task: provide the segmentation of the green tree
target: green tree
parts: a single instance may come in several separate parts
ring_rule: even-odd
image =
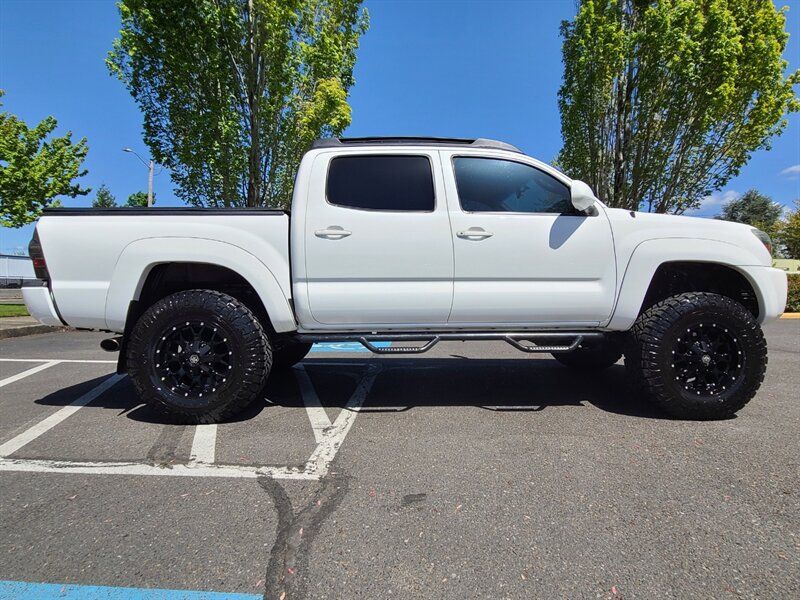
[[[779,222],[775,236],[777,244],[781,247],[787,258],[796,259],[800,259],[800,199],[796,199],[794,202],[795,209],[787,214],[785,219]]]
[[[48,138],[57,127],[57,120],[50,115],[33,128],[29,128],[24,121],[6,112],[0,112],[0,225],[7,227],[19,227],[34,221],[45,207],[59,205],[58,196],[74,197],[88,194],[91,188],[83,188],[73,180],[86,174],[87,170],[80,170],[88,149],[85,137],[75,144],[71,140],[72,133],[68,132],[62,137]],[[5,92],[0,89],[0,100]]]
[[[723,220],[749,224],[762,230],[771,235],[775,233],[776,226],[783,211],[783,207],[770,198],[754,189],[750,189],[738,198],[734,199],[723,205],[721,213],[714,218]]]
[[[127,207],[147,207],[147,193],[142,191],[137,191],[129,196],[125,205]],[[157,194],[153,193],[153,205],[156,201],[156,195]]]
[[[114,195],[110,191],[106,185],[102,184],[98,189],[96,198],[92,202],[92,208],[115,208],[118,206]]]
[[[782,57],[788,38],[785,28],[785,9],[777,10],[769,0],[582,0],[574,21],[562,23],[564,78],[558,95],[564,144],[556,162],[571,176],[585,180],[609,205],[634,210],[680,213],[698,206],[702,198],[721,187],[745,165],[754,150],[770,147],[770,137],[781,134],[786,125],[785,115],[800,108],[792,87],[800,81],[800,70],[784,77],[786,62]]]
[[[360,9],[360,0],[120,0],[121,31],[107,60],[108,67],[126,86],[144,114],[144,138],[155,160],[170,169],[178,197],[194,205],[225,206],[288,206],[294,174],[302,154],[316,137],[340,134],[350,124],[351,112],[346,98],[351,87],[359,37],[367,29],[367,12]]]

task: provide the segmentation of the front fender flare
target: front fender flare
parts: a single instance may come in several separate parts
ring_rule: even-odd
[[[737,267],[762,264],[760,258],[747,250],[729,243],[716,240],[691,238],[665,238],[643,241],[633,251],[624,272],[617,297],[612,317],[606,328],[613,330],[627,331],[637,318],[653,277],[661,265],[672,262],[696,262],[720,264],[735,269],[749,280],[748,273]]]

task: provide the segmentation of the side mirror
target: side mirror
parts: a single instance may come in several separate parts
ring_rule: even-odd
[[[578,180],[573,180],[571,187],[571,202],[574,208],[583,214],[594,205],[597,199],[589,185],[582,181]]]

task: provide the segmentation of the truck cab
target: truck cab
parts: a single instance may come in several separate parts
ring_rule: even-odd
[[[598,202],[590,212],[577,210],[571,202],[571,180],[553,168],[506,144],[481,139],[468,144],[399,141],[395,144],[385,141],[378,147],[366,140],[355,142],[321,142],[308,153],[300,166],[292,213],[293,292],[300,330],[484,328],[595,327],[608,322],[613,308],[617,278],[612,232],[604,207]]]

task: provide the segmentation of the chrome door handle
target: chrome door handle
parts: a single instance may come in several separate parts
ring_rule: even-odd
[[[343,229],[343,228],[336,226],[332,226],[323,230],[318,230],[314,232],[315,236],[323,238],[330,238],[334,237],[339,238],[343,238],[351,235],[352,233]]]
[[[493,236],[493,233],[486,231],[481,228],[471,228],[465,231],[459,231],[456,233],[457,237],[464,239],[478,238],[479,239],[485,239]]]

